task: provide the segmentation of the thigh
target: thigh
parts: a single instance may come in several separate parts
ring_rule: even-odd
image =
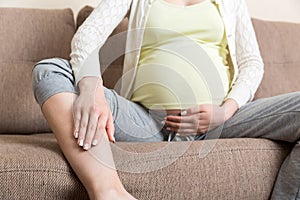
[[[231,118],[219,127],[208,132],[205,139],[216,138],[222,137],[223,138],[245,137],[262,138],[291,142],[299,141],[300,133],[300,92],[294,92],[296,93],[291,93],[268,98],[259,99],[249,103],[244,106]]]
[[[154,142],[163,141],[164,137],[161,131],[164,126],[159,122],[162,121],[164,116],[155,114],[151,112],[146,108],[119,95],[113,90],[105,88],[105,95],[107,100],[109,104],[113,115],[115,128],[115,135],[116,141],[146,142]]]
[[[77,94],[79,94],[79,90],[74,85],[74,78],[72,70],[70,65],[68,61],[63,59],[57,58],[50,59],[46,59],[39,62],[34,66],[32,73],[32,85],[35,99],[41,107],[44,103],[44,102],[54,95],[63,92],[67,92]]]

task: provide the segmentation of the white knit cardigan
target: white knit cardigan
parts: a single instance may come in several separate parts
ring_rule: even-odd
[[[129,98],[130,96],[141,48],[144,30],[148,14],[152,4],[156,0],[102,0],[99,4],[76,33],[72,41],[71,63],[77,85],[84,76],[94,76],[101,77],[98,51],[103,45],[115,27],[119,24],[129,11],[129,23],[127,36],[126,49],[127,54],[125,54],[124,67],[121,92],[122,96]],[[229,50],[234,69],[233,79],[230,92],[227,97],[235,100],[240,107],[252,100],[257,89],[263,77],[263,63],[245,0],[210,0],[217,4],[225,27]]]

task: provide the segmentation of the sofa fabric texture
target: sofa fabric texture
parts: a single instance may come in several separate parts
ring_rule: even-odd
[[[1,135],[0,146],[0,181],[1,179],[0,199],[11,200],[18,199],[22,200],[27,199],[43,199],[47,200],[62,199],[87,199],[87,194],[85,190],[78,179],[73,173],[69,165],[65,160],[64,156],[60,150],[56,141],[52,134],[39,134],[30,136],[10,135]]]
[[[34,63],[42,59],[54,57],[69,58],[71,40],[76,30],[73,15],[71,9],[57,10],[49,10],[6,8],[0,8],[0,25],[5,28],[0,29],[0,88],[1,92],[0,99],[0,199],[54,199],[58,200],[69,199],[88,199],[87,193],[67,162],[60,149],[53,135],[50,131],[34,98],[31,89],[31,73]],[[111,144],[119,175],[127,190],[139,199],[268,199],[281,164],[291,148],[291,144],[276,142],[264,139],[224,139],[207,141],[163,143],[131,143],[119,142]],[[298,78],[300,61],[299,50],[300,43],[297,39],[300,28],[299,24],[271,22],[253,19],[254,26],[265,65],[265,77],[256,96],[258,98],[299,90],[300,86]],[[119,32],[126,31],[127,19],[126,17],[113,33],[111,39],[105,44],[100,53],[100,59],[103,70],[104,82],[107,87],[119,90],[118,81],[122,71],[123,56],[114,59],[115,53],[124,51],[126,36]],[[94,8],[86,7],[79,13],[76,25],[80,25]]]
[[[35,62],[49,57],[61,57],[67,59],[69,58],[70,50],[70,43],[75,31],[75,25],[72,11],[71,9],[57,10],[52,10],[13,8],[1,8],[0,17],[0,24],[2,28],[0,30],[0,42],[1,44],[0,49],[1,61],[5,61],[9,62],[16,61],[28,61]]]
[[[157,143],[118,143],[112,146],[119,175],[127,190],[139,199],[225,199],[267,199],[270,193],[280,164],[289,151],[287,144],[278,144],[268,140],[256,139],[237,139],[233,140],[223,139],[216,142],[210,141],[215,146],[208,155],[204,156],[199,155],[207,145],[203,142]],[[8,135],[1,135],[0,146],[1,157],[0,164],[0,178],[1,182],[0,199],[7,199],[43,199],[48,200],[57,199],[61,200],[66,199],[80,200],[87,199],[87,194],[63,156],[55,139],[52,134],[37,134],[30,136]],[[150,152],[160,151],[149,157]]]
[[[59,10],[45,10],[33,9],[11,8],[1,8],[0,11],[0,42],[0,92],[1,90],[0,99],[0,133],[29,133],[48,132],[50,131],[42,115],[40,110],[33,97],[33,93],[31,87],[31,72],[35,62],[39,61],[46,58],[53,57],[69,58],[71,40],[75,32],[75,25],[73,15],[71,9]]]
[[[39,105],[36,104],[31,87],[31,73],[34,63],[35,62],[21,62],[23,61],[4,62],[0,61],[0,103],[1,101],[0,110],[0,133],[23,134],[28,134],[46,132],[51,132],[40,110]]]
[[[300,40],[297,38],[296,33],[300,33],[300,24],[277,22],[272,22],[255,19],[252,20],[255,29],[257,38],[265,66],[265,71],[263,80],[256,94],[256,98],[268,97],[286,93],[291,92],[300,91],[300,79],[296,77],[300,77],[300,72],[299,68],[300,64],[300,58],[299,54],[300,46]]]

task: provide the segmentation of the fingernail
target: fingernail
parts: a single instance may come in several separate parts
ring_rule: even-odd
[[[82,148],[83,144],[83,140],[80,140],[79,142],[79,146],[81,146]]]
[[[95,139],[92,143],[93,146],[96,146],[98,143],[97,139],[96,141]]]
[[[83,148],[84,150],[88,150],[89,148],[89,144],[85,144]]]
[[[78,137],[78,130],[77,132],[76,130],[74,135],[77,140]]]
[[[166,129],[169,131],[172,129],[168,127]]]
[[[164,125],[165,124],[165,120],[160,122],[162,123],[160,124]]]
[[[187,111],[185,110],[181,112],[181,114],[182,116],[187,114]]]
[[[113,135],[113,143],[117,142],[116,141],[115,137]]]

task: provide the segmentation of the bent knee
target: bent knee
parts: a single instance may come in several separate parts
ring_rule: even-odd
[[[298,99],[299,101],[300,99],[300,91],[296,91],[298,92],[294,92],[294,94]]]
[[[37,84],[42,80],[47,77],[53,74],[60,74],[65,77],[70,79],[70,81],[74,81],[73,73],[70,65],[68,62],[68,61],[58,58],[53,58],[49,59],[46,59],[36,63],[32,71],[32,80],[33,86]]]
[[[300,111],[300,91],[296,91],[298,92],[294,92],[285,94],[286,100],[287,101],[285,105],[289,106],[294,108],[294,111]]]
[[[68,61],[58,58],[54,58],[50,59],[46,59],[39,62],[35,65],[32,71],[32,86],[34,94],[35,99],[41,106],[49,97],[61,92],[68,92],[78,94],[78,89],[74,85],[74,78],[72,70],[70,65]]]

